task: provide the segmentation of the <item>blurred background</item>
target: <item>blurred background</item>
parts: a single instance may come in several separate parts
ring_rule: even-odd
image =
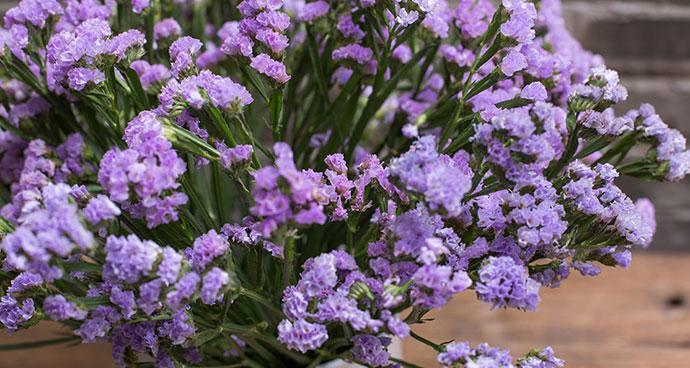
[[[636,252],[632,267],[627,270],[606,270],[595,279],[573,276],[558,289],[544,290],[538,312],[492,311],[469,295],[458,297],[439,314],[434,315],[435,322],[415,329],[418,333],[435,341],[446,341],[454,337],[475,343],[486,342],[508,348],[517,356],[534,347],[553,346],[559,356],[565,359],[569,368],[662,368],[690,367],[690,181],[656,186],[635,180],[627,180],[620,183],[632,198],[649,197],[656,203],[658,228],[654,244],[649,250]],[[631,97],[617,112],[638,107],[641,102],[651,102],[667,123],[690,137],[690,0],[563,0],[568,26],[584,47],[604,56],[608,66],[619,71]],[[9,352],[0,350],[0,368],[62,368],[113,367],[107,345],[81,345],[72,348],[55,347]],[[63,332],[57,325],[45,323],[39,328],[9,336],[0,331],[0,345],[54,337]],[[434,352],[409,340],[404,347],[404,358],[424,367],[436,366]],[[0,8],[3,12],[15,1],[0,0]]]

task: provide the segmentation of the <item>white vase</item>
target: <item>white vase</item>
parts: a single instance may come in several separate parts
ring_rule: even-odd
[[[364,366],[354,363],[347,362],[339,359],[330,362],[319,365],[320,368],[365,368]],[[391,356],[397,358],[402,358],[402,343],[400,339],[394,337],[388,349]]]

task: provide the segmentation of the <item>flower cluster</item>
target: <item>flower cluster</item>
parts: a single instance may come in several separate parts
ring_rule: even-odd
[[[177,207],[184,205],[188,200],[186,193],[174,191],[181,185],[176,181],[186,171],[186,166],[164,135],[164,127],[154,112],[144,111],[128,124],[124,137],[128,150],[112,149],[105,153],[102,159],[98,176],[98,181],[107,192],[112,200],[120,204],[136,218],[144,218],[150,228],[176,220],[178,216]]]
[[[372,367],[409,365],[391,352],[394,339],[413,338],[436,349],[442,367],[559,368],[565,364],[550,348],[534,350],[514,360],[505,349],[459,342],[439,344],[410,331],[432,310],[445,307],[457,293],[473,293],[488,307],[536,311],[542,287],[558,287],[574,270],[589,277],[601,273],[601,266],[629,267],[634,247],[649,247],[656,228],[655,210],[649,199],[632,200],[617,184],[623,176],[674,182],[690,174],[690,155],[683,134],[664,123],[649,104],[621,115],[614,107],[628,96],[615,71],[606,68],[602,58],[587,51],[567,32],[559,0],[415,0],[285,1],[281,0],[207,1],[22,0],[5,14],[0,57],[0,325],[11,333],[48,319],[64,324],[81,342],[108,341],[118,366],[277,366],[306,367],[341,359]]]
[[[253,69],[271,79],[278,84],[285,84],[290,78],[286,71],[286,66],[280,61],[289,45],[289,39],[284,33],[290,26],[290,17],[285,13],[280,11],[283,1],[244,0],[237,7],[242,16],[242,20],[235,27],[228,27],[228,33],[224,39],[221,49],[224,53],[233,56],[240,56],[251,60],[250,64]],[[258,54],[254,54],[257,49]]]

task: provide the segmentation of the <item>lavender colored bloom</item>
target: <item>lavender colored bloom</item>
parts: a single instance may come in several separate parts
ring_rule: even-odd
[[[534,4],[528,1],[522,0],[503,0],[502,3],[505,8],[508,12],[509,18],[507,22],[501,24],[500,31],[504,36],[515,40],[520,43],[529,43],[534,39],[535,35],[534,26],[537,15],[536,9]]]
[[[290,76],[287,74],[285,65],[282,63],[273,59],[269,56],[265,54],[259,54],[251,59],[251,63],[250,66],[258,72],[265,75],[270,78],[274,80],[277,84],[284,84],[290,80]]]
[[[155,84],[160,83],[168,79],[172,76],[168,68],[161,64],[157,64],[151,65],[144,60],[136,60],[129,65],[138,75],[143,88],[147,89]]]
[[[143,33],[137,30],[133,29],[125,32],[121,33],[109,40],[107,48],[108,48],[108,54],[115,56],[119,60],[125,59],[127,57],[127,53],[131,48],[142,47],[146,43],[146,39]]]
[[[253,150],[253,145],[240,145],[230,148],[229,148],[223,144],[217,144],[217,147],[220,153],[220,161],[224,168],[228,170],[235,170],[249,164],[252,158]]]
[[[169,339],[173,345],[181,345],[197,331],[191,322],[189,315],[183,310],[179,310],[173,314],[172,319],[163,323],[159,328],[158,331],[159,336]]]
[[[530,310],[535,310],[540,299],[538,295],[540,284],[529,277],[526,268],[522,265],[516,263],[511,257],[489,257],[487,262],[479,271],[479,280],[476,284],[476,291],[480,299],[485,302],[492,304],[493,308],[509,307]]]
[[[171,70],[173,75],[178,78],[190,68],[194,66],[193,56],[198,53],[202,46],[202,42],[197,39],[187,36],[180,38],[173,42],[169,49],[169,52],[171,60]]]
[[[23,272],[18,275],[11,281],[10,286],[7,290],[7,294],[16,294],[35,288],[39,287],[43,285],[43,281],[42,277],[38,274],[30,272]]]
[[[63,9],[59,2],[55,0],[21,0],[17,6],[8,10],[5,15],[4,20],[5,27],[9,27],[15,24],[19,24],[27,22],[38,28],[44,28],[46,21],[52,16],[60,15],[63,13]]]
[[[35,312],[34,302],[33,299],[24,299],[21,303],[11,296],[9,295],[5,295],[0,298],[0,322],[4,327],[6,329],[11,332],[15,331],[32,318]]]
[[[180,26],[177,21],[173,18],[166,18],[161,20],[154,25],[154,40],[158,40],[163,39],[176,37],[181,35],[182,31]]]
[[[194,242],[192,248],[188,248],[185,252],[186,257],[189,261],[194,269],[198,271],[202,271],[217,258],[222,256],[229,250],[229,244],[227,238],[223,234],[219,234],[214,230],[212,230],[207,233],[197,238]]]
[[[69,82],[69,87],[74,90],[78,91],[82,91],[90,83],[93,85],[97,85],[103,82],[105,78],[104,74],[100,70],[81,67],[70,69],[67,75]]]
[[[523,88],[520,97],[531,100],[536,101],[546,101],[548,97],[548,94],[544,85],[540,82],[533,82]]]
[[[525,56],[518,51],[512,50],[504,57],[501,63],[500,67],[501,71],[505,76],[512,77],[516,73],[525,69],[528,65]]]
[[[258,31],[255,36],[256,40],[260,42],[264,45],[269,48],[272,54],[279,55],[283,53],[287,48],[289,44],[289,40],[286,36],[271,29],[265,28]]]
[[[278,340],[292,350],[296,350],[305,353],[310,350],[315,350],[322,346],[328,339],[328,333],[326,327],[320,324],[312,323],[299,319],[293,323],[287,320],[282,320],[278,326]]]
[[[126,237],[122,237],[108,236],[105,246],[106,257],[103,272],[104,279],[116,282],[135,283],[141,278],[148,275],[153,269],[153,266],[161,252],[161,248],[156,243],[147,240],[143,241],[134,235],[130,235]]]
[[[80,336],[85,343],[91,343],[97,340],[97,339],[105,337],[107,333],[111,330],[113,324],[117,322],[121,319],[121,315],[113,308],[108,306],[99,306],[90,313],[89,318],[83,322],[79,328],[74,331],[76,335]]]
[[[44,300],[43,307],[43,312],[50,318],[55,321],[61,321],[69,319],[80,320],[84,320],[87,315],[87,311],[80,308],[74,303],[66,300],[63,295],[55,295],[53,296],[49,296]]]
[[[132,4],[133,12],[139,14],[150,6],[150,0],[132,0]]]
[[[165,138],[162,126],[153,112],[143,110],[126,128],[124,138],[130,148],[124,151],[114,148],[105,153],[101,161],[98,180],[114,202],[127,205],[124,209],[137,218],[145,218],[150,228],[177,220],[177,207],[187,203],[187,196],[180,192],[171,192],[180,186],[176,181],[186,170],[186,166],[173,149],[171,143]]]
[[[355,62],[360,65],[363,65],[367,63],[372,59],[373,55],[373,51],[369,48],[353,43],[340,47],[333,51],[332,56],[333,60],[337,61],[346,60],[351,60]]]
[[[156,275],[167,285],[174,284],[178,277],[182,264],[183,256],[181,255],[171,247],[165,247],[162,251],[162,259],[157,268]]]
[[[342,34],[343,37],[348,38],[355,40],[359,40],[364,39],[365,33],[358,25],[354,23],[351,15],[347,14],[339,15],[337,26],[338,31]]]
[[[311,22],[319,18],[324,17],[328,13],[330,9],[330,5],[326,1],[320,0],[315,1],[307,3],[302,8],[298,15],[298,19],[303,22]]]
[[[290,24],[290,17],[286,14],[282,12],[269,10],[259,13],[256,17],[256,21],[263,26],[271,28],[278,32],[284,32],[289,28]],[[225,37],[218,36],[222,39]]]
[[[215,304],[218,300],[222,300],[222,295],[218,295],[223,287],[229,283],[229,277],[228,273],[214,266],[203,278],[203,283],[200,294],[202,302],[206,304]]]
[[[470,345],[466,342],[452,342],[445,345],[443,351],[439,353],[437,359],[438,363],[446,367],[449,367],[457,363],[465,362],[468,358],[472,352]]]
[[[198,284],[201,280],[200,276],[196,273],[190,272],[181,277],[175,285],[175,289],[167,293],[166,300],[166,305],[173,310],[178,310],[183,307],[183,303],[188,300],[196,293]]]
[[[90,224],[95,225],[103,221],[110,220],[120,215],[121,213],[120,209],[105,195],[98,195],[90,200],[83,211],[85,217]]]
[[[391,175],[398,179],[407,190],[422,194],[432,210],[443,210],[451,216],[457,216],[461,211],[463,206],[462,201],[463,197],[470,190],[472,173],[468,165],[466,154],[462,150],[453,158],[436,152],[436,140],[431,136],[424,136],[416,141],[408,152],[395,159],[390,163],[389,168]]]
[[[164,285],[163,281],[160,279],[155,279],[143,284],[139,288],[139,299],[136,301],[140,309],[149,316],[162,307],[162,303],[160,302],[161,290]]]
[[[655,214],[655,207],[651,200],[647,198],[639,198],[635,203],[635,207],[642,217],[643,220],[648,224],[653,234],[656,230],[657,224]]]
[[[135,300],[135,296],[133,292],[128,290],[121,290],[119,286],[115,286],[111,289],[109,301],[119,307],[122,315],[124,319],[129,319],[136,313],[137,305]]]
[[[525,357],[518,360],[518,368],[558,368],[565,367],[565,361],[556,357],[552,348],[551,347],[547,347],[539,351],[535,349],[535,350],[529,353]]]
[[[380,338],[372,335],[355,335],[352,339],[353,345],[352,352],[354,360],[371,367],[382,367],[390,365],[389,358],[389,354]]]

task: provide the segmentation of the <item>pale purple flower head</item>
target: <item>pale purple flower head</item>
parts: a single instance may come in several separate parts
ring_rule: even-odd
[[[43,307],[43,311],[48,317],[54,321],[61,321],[69,319],[80,320],[86,319],[87,311],[80,308],[74,303],[67,300],[61,295],[55,295],[53,296],[49,296],[44,300]]]
[[[213,304],[222,299],[221,289],[230,282],[228,273],[214,266],[203,278],[203,282],[200,293],[200,297],[203,303],[208,304]]]
[[[269,56],[265,54],[260,54],[250,59],[252,60],[250,65],[253,69],[262,74],[270,78],[279,84],[284,84],[290,80],[290,76],[287,74],[285,65],[282,63],[273,59]]]
[[[328,339],[328,333],[326,327],[323,325],[309,322],[303,319],[299,319],[294,322],[287,320],[282,320],[278,326],[278,340],[292,350],[296,350],[305,353],[310,350],[315,350],[322,346]]]
[[[167,18],[161,20],[154,25],[154,40],[166,39],[167,38],[172,38],[180,36],[182,32],[181,28],[177,21],[173,18]]]
[[[481,301],[489,303],[495,308],[509,307],[530,310],[535,310],[540,299],[538,295],[540,284],[529,277],[525,266],[517,263],[512,257],[502,257],[489,257],[487,262],[479,271],[479,280],[476,284],[475,289]]]
[[[354,360],[371,367],[384,367],[389,365],[389,354],[381,338],[371,335],[357,335],[352,338],[353,345],[352,352]]]

